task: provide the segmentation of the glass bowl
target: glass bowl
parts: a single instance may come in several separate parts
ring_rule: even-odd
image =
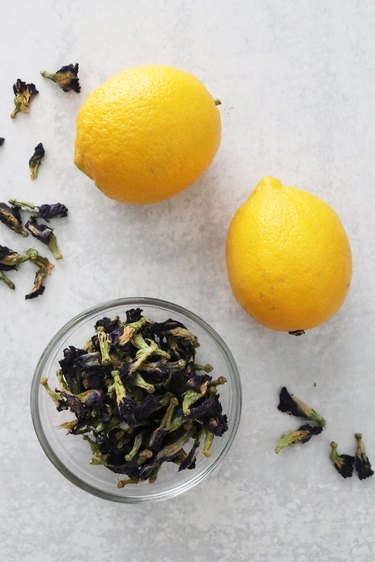
[[[229,450],[238,429],[241,411],[241,385],[238,371],[231,353],[222,338],[203,320],[191,312],[175,304],[160,300],[148,298],[125,298],[100,304],[76,316],[59,330],[46,347],[37,365],[31,386],[31,411],[34,427],[41,446],[49,459],[63,476],[82,489],[101,498],[118,502],[133,503],[171,498],[193,487],[214,471]],[[212,363],[214,378],[224,374],[228,382],[220,387],[220,395],[224,413],[228,416],[228,431],[221,437],[215,437],[211,456],[207,458],[199,453],[195,469],[178,472],[178,467],[172,463],[164,463],[155,483],[144,482],[117,488],[117,481],[125,476],[114,473],[103,466],[89,464],[92,455],[89,445],[79,436],[68,434],[56,426],[72,418],[72,413],[65,411],[59,413],[39,381],[42,376],[48,377],[52,388],[58,385],[54,374],[59,366],[58,362],[63,356],[63,350],[70,345],[82,346],[92,334],[95,322],[104,316],[124,318],[127,308],[142,308],[144,316],[157,321],[163,321],[171,317],[181,322],[199,338],[200,346],[197,350],[197,363]]]

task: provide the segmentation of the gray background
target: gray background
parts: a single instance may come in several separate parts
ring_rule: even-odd
[[[27,264],[13,277],[18,287],[14,293],[1,285],[0,366],[0,554],[5,562],[60,562],[80,560],[182,561],[322,561],[373,560],[375,555],[374,521],[374,481],[342,480],[327,460],[330,439],[335,438],[347,454],[353,450],[353,432],[362,431],[375,462],[374,361],[374,144],[375,138],[374,45],[375,7],[374,1],[254,1],[90,0],[55,2],[40,0],[21,4],[2,0],[0,10],[0,135],[7,139],[0,151],[1,201],[14,196],[39,203],[60,200],[70,206],[70,217],[56,228],[65,259],[56,266],[44,296],[28,303],[23,297],[31,285],[34,269]],[[106,299],[138,295],[170,299],[201,315],[223,336],[236,358],[242,376],[244,397],[242,422],[234,445],[217,473],[195,489],[169,502],[134,506],[117,505],[89,496],[66,481],[46,459],[34,435],[29,412],[29,389],[35,363],[54,332],[76,313]],[[139,64],[170,64],[195,73],[222,102],[223,139],[219,153],[209,171],[193,187],[169,201],[150,207],[123,206],[106,199],[72,164],[75,115],[85,96],[104,79],[126,67]],[[274,175],[289,184],[307,189],[331,203],[342,219],[353,247],[354,273],[350,294],[341,312],[327,324],[298,339],[263,329],[244,314],[233,299],[226,276],[224,243],[231,216],[263,175]],[[279,433],[296,426],[294,420],[276,411],[277,393],[282,383],[309,402],[329,420],[325,433],[301,449],[288,450],[276,457],[272,450]],[[39,76],[39,69],[52,70],[79,61],[82,94],[66,94]],[[29,113],[11,121],[12,85],[17,77],[35,82],[40,92]],[[28,178],[27,160],[40,140],[48,151],[36,184]],[[1,227],[0,243],[24,250],[30,243]]]

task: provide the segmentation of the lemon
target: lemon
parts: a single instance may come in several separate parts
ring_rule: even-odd
[[[282,185],[280,181],[272,177],[265,177],[258,184],[249,198],[237,211],[230,225],[226,246],[228,275],[234,295],[243,308],[256,320],[271,329],[282,331],[292,331],[312,328],[324,322],[337,312],[345,300],[350,284],[352,267],[351,252],[347,236],[338,216],[330,206],[312,194],[296,188]]]
[[[209,166],[220,144],[221,132],[220,115],[214,100],[201,81],[189,73],[168,66],[140,66],[125,70],[111,77],[90,94],[83,104],[77,116],[75,148],[75,164],[109,197],[127,203],[147,204],[163,200],[183,190],[198,178]]]

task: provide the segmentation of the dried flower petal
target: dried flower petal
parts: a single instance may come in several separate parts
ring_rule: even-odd
[[[182,406],[183,414],[186,416],[190,415],[190,406],[199,400],[203,397],[203,394],[192,390],[189,390],[183,394],[183,401]]]
[[[23,237],[27,237],[28,233],[23,229],[19,209],[15,207],[10,207],[5,203],[0,201],[0,221],[13,231],[23,236]]]
[[[7,285],[10,289],[15,290],[15,285],[7,276],[4,272],[5,271],[17,270],[18,265],[29,260],[28,256],[21,255],[5,246],[0,246],[0,280]]]
[[[113,343],[121,347],[129,343],[132,338],[136,333],[138,331],[145,325],[146,319],[142,317],[139,320],[132,323],[126,324],[121,325],[119,329],[115,330],[114,334]]]
[[[63,406],[63,401],[60,392],[54,391],[51,389],[48,383],[48,378],[46,377],[41,377],[40,382],[40,383],[46,390],[48,394],[53,401],[56,405],[59,408]]]
[[[52,228],[45,224],[39,222],[32,216],[25,225],[25,229],[32,234],[33,238],[34,237],[46,245],[47,245],[50,250],[55,258],[56,259],[61,259],[63,257],[58,248],[57,241],[56,237]]]
[[[373,476],[374,472],[371,467],[371,464],[367,456],[365,449],[363,438],[361,433],[356,433],[355,437],[357,441],[357,445],[355,459],[355,467],[358,474],[359,479],[362,480],[367,478]]]
[[[5,246],[0,246],[0,270],[5,271],[16,270],[19,265],[24,262],[29,260],[28,256],[22,255],[13,250],[12,250]]]
[[[329,457],[333,464],[335,468],[343,478],[353,477],[352,476],[354,468],[355,459],[353,456],[344,454],[340,455],[338,454],[337,449],[338,446],[336,442],[332,441],[330,445],[331,449],[330,457]]]
[[[29,106],[32,98],[39,93],[34,84],[32,83],[28,84],[24,82],[18,78],[16,82],[13,86],[14,98],[14,109],[11,114],[11,118],[15,118],[18,113],[20,112],[29,113]]]
[[[79,66],[77,62],[75,65],[71,64],[63,66],[55,73],[50,73],[46,71],[41,71],[42,76],[51,80],[58,84],[61,89],[65,92],[74,91],[79,94],[80,90],[80,87],[78,75]]]
[[[5,140],[5,138],[1,137],[0,138],[0,146],[2,146]]]
[[[114,387],[116,395],[117,406],[120,417],[130,425],[134,424],[135,422],[134,410],[136,405],[135,401],[131,398],[127,397],[125,387],[121,379],[120,372],[116,370],[111,372],[114,382]]]
[[[312,426],[309,424],[304,424],[295,431],[291,431],[283,435],[279,440],[275,449],[275,453],[277,454],[286,447],[299,443],[303,444],[309,441],[312,436],[320,434],[322,431],[322,426]]]
[[[39,169],[41,162],[45,155],[45,151],[44,147],[42,143],[39,143],[35,148],[34,152],[32,156],[29,160],[29,167],[30,175],[33,180],[37,179]]]
[[[323,417],[319,415],[316,411],[312,409],[299,399],[294,396],[288,392],[287,388],[283,386],[280,392],[278,409],[281,411],[300,418],[305,419],[316,422],[322,427],[326,426],[326,422]]]
[[[101,355],[101,361],[102,365],[109,365],[111,362],[110,354],[111,342],[107,334],[104,329],[104,328],[99,326],[97,329],[97,333],[98,339]]]
[[[194,441],[194,443],[190,451],[186,457],[181,461],[179,467],[179,471],[187,469],[194,469],[196,464],[196,459],[201,439],[201,433],[203,432],[200,432]]]
[[[145,397],[145,399],[134,408],[134,414],[137,421],[144,419],[146,419],[152,415],[155,412],[161,409],[163,407],[160,403],[159,398],[150,394]]]
[[[97,331],[99,327],[102,327],[107,334],[109,334],[120,327],[119,317],[117,316],[113,319],[106,317],[102,318],[104,319],[98,320],[95,324],[95,328]]]
[[[31,213],[34,217],[38,217],[48,221],[53,218],[62,217],[66,217],[68,214],[68,209],[65,205],[60,203],[50,204],[43,204],[39,206],[35,206],[34,204],[13,199],[8,202],[13,206],[19,208],[24,211]]]
[[[38,268],[35,277],[34,286],[30,293],[25,296],[26,300],[32,299],[44,293],[45,288],[43,284],[44,279],[51,273],[54,267],[49,261],[46,257],[40,256],[36,250],[31,248],[32,249],[27,250],[26,254],[31,262],[35,264]]]
[[[132,323],[137,322],[141,319],[142,315],[142,309],[138,308],[134,309],[130,309],[126,311],[126,323],[128,324]]]

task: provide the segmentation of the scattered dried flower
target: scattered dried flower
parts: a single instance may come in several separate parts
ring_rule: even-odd
[[[326,424],[325,419],[314,410],[307,406],[304,402],[288,392],[287,388],[283,386],[280,392],[278,409],[281,411],[300,418],[309,420],[317,423],[323,428]]]
[[[0,221],[13,231],[23,236],[24,237],[28,237],[28,232],[23,229],[21,217],[19,211],[18,207],[9,207],[5,202],[0,202]]]
[[[355,460],[354,456],[344,454],[340,455],[338,454],[337,449],[338,446],[336,442],[332,441],[330,445],[331,449],[330,457],[329,457],[333,464],[335,468],[343,478],[352,477],[354,466]]]
[[[19,265],[24,262],[29,260],[28,257],[8,248],[8,247],[0,245],[0,270],[5,271],[16,270]]]
[[[56,237],[52,228],[43,223],[39,223],[34,217],[31,217],[25,225],[25,229],[32,234],[32,236],[48,246],[53,255],[57,260],[63,257],[58,248],[57,241]]]
[[[29,260],[36,265],[38,269],[35,276],[34,286],[30,293],[25,296],[26,301],[27,300],[35,298],[44,293],[45,287],[43,284],[44,279],[51,273],[54,267],[49,261],[46,257],[40,256],[36,250],[32,248],[26,251],[26,256],[28,256]]]
[[[29,168],[31,179],[35,180],[38,176],[38,173],[41,162],[45,155],[45,151],[44,147],[42,143],[39,143],[35,148],[32,156],[29,160]]]
[[[28,257],[20,254],[12,250],[5,246],[0,246],[0,280],[7,285],[10,289],[15,290],[15,285],[7,276],[4,272],[5,271],[17,270],[18,266],[29,259]]]
[[[18,78],[16,82],[13,86],[14,98],[14,109],[10,116],[14,119],[19,112],[29,113],[29,106],[32,98],[39,93],[34,84],[32,83],[28,84],[24,82]]]
[[[367,456],[365,449],[363,438],[361,433],[356,433],[355,436],[357,443],[355,459],[355,467],[358,474],[359,479],[362,480],[367,478],[373,476],[374,472],[371,467],[371,464]]]
[[[68,92],[72,90],[79,94],[81,88],[80,87],[78,75],[79,66],[77,62],[75,65],[71,64],[63,66],[55,73],[50,73],[46,71],[41,71],[42,76],[51,80],[58,84],[61,89],[65,92]]]
[[[322,426],[312,426],[309,424],[304,424],[295,431],[291,431],[286,434],[282,435],[277,444],[275,451],[276,455],[283,449],[289,446],[294,445],[298,443],[303,444],[309,441],[312,436],[320,434],[322,431]]]
[[[41,218],[48,222],[50,218],[51,219],[59,217],[66,217],[68,214],[68,209],[65,205],[60,203],[50,204],[44,204],[37,206],[31,203],[24,202],[13,199],[9,200],[9,204],[24,211],[28,212],[32,215],[37,218]]]

